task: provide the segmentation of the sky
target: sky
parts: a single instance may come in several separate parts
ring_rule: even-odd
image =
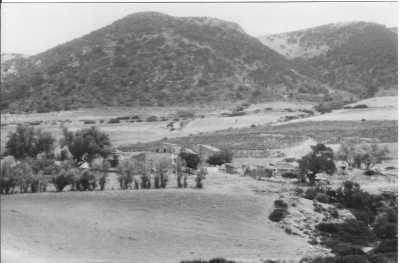
[[[363,21],[376,22],[390,27],[397,26],[398,18],[398,3],[358,2],[334,2],[317,3],[176,3],[172,4],[164,3],[159,4],[139,3],[9,3],[3,3],[1,7],[1,53],[20,53],[28,55],[33,55],[44,51],[55,46],[82,36],[107,25],[129,14],[142,11],[156,11],[175,16],[209,16],[238,23],[248,34],[256,37],[267,34],[286,32],[336,22]]]

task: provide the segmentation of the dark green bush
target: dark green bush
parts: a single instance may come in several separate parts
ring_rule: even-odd
[[[281,176],[285,178],[289,178],[292,179],[297,178],[299,177],[297,173],[290,172],[286,172],[281,175]]]
[[[315,197],[315,201],[316,200],[319,202],[324,203],[328,203],[330,202],[330,198],[327,194],[323,193],[317,193]]]
[[[188,260],[182,261],[179,263],[235,263],[235,261],[229,260],[222,258],[213,258],[215,259],[207,260],[200,260],[202,259],[196,260]]]
[[[285,209],[280,208],[276,208],[269,216],[269,219],[274,222],[278,222],[282,220],[288,215],[288,211]]]
[[[157,116],[150,116],[145,120],[148,122],[153,122],[158,121],[158,120]]]
[[[337,233],[339,230],[338,224],[334,223],[321,223],[316,226],[316,228],[320,231],[325,232],[331,234]]]
[[[276,200],[275,199],[274,204],[275,208],[287,209],[288,208],[288,204],[284,201],[280,199]]]
[[[398,252],[398,240],[396,237],[395,239],[391,239],[383,240],[373,251],[374,254],[383,253]]]
[[[207,163],[211,165],[221,165],[225,163],[229,163],[231,162],[233,157],[233,153],[227,149],[224,149],[212,155],[208,158]]]
[[[318,193],[317,189],[313,187],[312,188],[308,188],[305,192],[304,194],[304,198],[311,200],[315,200],[314,199]]]

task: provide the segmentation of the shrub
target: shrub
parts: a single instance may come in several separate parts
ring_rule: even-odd
[[[116,123],[120,123],[120,120],[116,118],[113,118],[109,120],[108,123],[111,124]]]
[[[315,227],[322,232],[332,234],[332,238],[337,242],[337,241],[350,243],[356,245],[362,245],[360,246],[366,245],[371,242],[375,240],[375,236],[369,228],[367,224],[361,221],[353,219],[348,219],[342,223],[336,223],[338,224],[330,223],[320,223]]]
[[[97,123],[93,120],[83,120],[83,123],[86,124],[95,124]]]
[[[281,175],[281,176],[285,178],[289,178],[291,179],[298,178],[298,174],[291,172],[286,172]]]
[[[309,188],[305,191],[304,198],[311,200],[315,200],[314,199],[318,193],[317,189],[313,187],[311,188]]]
[[[393,238],[395,239],[391,239],[383,240],[372,252],[377,254],[380,253],[386,253],[395,252],[397,253],[398,246],[398,242],[397,238]]]
[[[282,220],[288,215],[288,211],[285,209],[279,208],[275,208],[272,213],[269,215],[269,219],[274,222],[278,222]]]
[[[303,112],[310,115],[313,115],[315,113],[311,110],[305,109],[299,109],[300,112]]]
[[[327,209],[329,210],[328,211],[330,215],[334,218],[339,218],[339,213],[337,209],[332,207],[331,207]]]
[[[359,105],[355,105],[351,108],[356,109],[364,109],[369,107],[365,104],[357,104]]]
[[[396,238],[397,236],[398,230],[398,226],[397,222],[378,222],[374,228],[374,231],[377,236],[382,239],[387,239]]]
[[[353,246],[347,243],[341,243],[339,242],[333,246],[332,247],[332,252],[339,256],[343,257],[344,256],[361,255],[365,255],[365,253],[361,250],[359,246]]]
[[[315,200],[319,201],[317,202],[325,203],[329,203],[330,201],[330,199],[328,195],[324,193],[317,193],[315,197]]]
[[[176,112],[176,115],[178,118],[179,121],[179,118],[187,119],[194,118],[195,116],[195,114],[193,112],[184,110],[180,110]]]
[[[151,115],[153,116],[149,116],[146,120],[148,122],[153,122],[158,121],[158,120],[157,116]]]
[[[337,233],[339,230],[339,228],[337,224],[335,223],[321,223],[317,225],[316,228],[317,229],[322,232],[324,232],[332,234]]]
[[[279,199],[277,200],[275,200],[274,203],[275,208],[279,208],[286,209],[288,208],[288,204],[283,200]]]
[[[298,187],[294,189],[294,191],[297,196],[302,196],[304,194],[304,190],[302,188]]]
[[[216,258],[212,259],[207,261],[208,260],[188,260],[182,261],[179,263],[235,263],[235,261],[228,260],[223,258]]]
[[[208,158],[207,163],[211,165],[221,165],[225,163],[229,163],[231,162],[233,157],[233,153],[229,150],[227,149],[223,149],[223,150],[214,154]]]

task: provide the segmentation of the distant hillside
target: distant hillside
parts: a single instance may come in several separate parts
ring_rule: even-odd
[[[1,63],[3,63],[9,60],[19,58],[26,58],[27,56],[22,54],[16,53],[2,53],[1,56]]]
[[[34,56],[21,60],[6,61],[2,66],[4,71],[11,71],[3,77],[1,105],[2,111],[47,111],[85,107],[110,106],[135,106],[193,104],[206,104],[224,101],[251,100],[267,100],[294,97],[300,88],[310,93],[306,98],[322,97],[327,91],[318,81],[294,71],[292,63],[276,52],[262,44],[259,40],[248,35],[236,24],[206,17],[191,17],[179,18],[152,12],[144,12],[130,15],[108,26]]]
[[[397,31],[378,24],[362,22],[354,22],[352,23],[343,23],[331,24],[293,32],[266,36],[259,38],[263,43],[298,64],[300,72],[313,77],[328,85],[335,90],[344,90],[350,92],[358,97],[369,97],[379,93],[383,95],[392,95],[397,94]]]

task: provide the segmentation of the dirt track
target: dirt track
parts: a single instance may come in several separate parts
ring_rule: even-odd
[[[272,209],[272,204],[277,195],[273,193],[262,195],[254,194],[248,187],[257,182],[250,178],[229,178],[225,176],[208,179],[214,185],[202,190],[191,189],[143,190],[139,191],[77,192],[30,194],[1,196],[1,221],[2,225],[1,240],[2,262],[33,262],[37,263],[54,262],[148,262],[152,263],[179,262],[184,259],[207,259],[218,256],[249,262],[260,262],[260,259],[298,259],[305,255],[309,255],[312,249],[305,239],[287,234],[275,224],[268,220],[268,215]],[[226,180],[228,184],[223,184],[221,180]]]

